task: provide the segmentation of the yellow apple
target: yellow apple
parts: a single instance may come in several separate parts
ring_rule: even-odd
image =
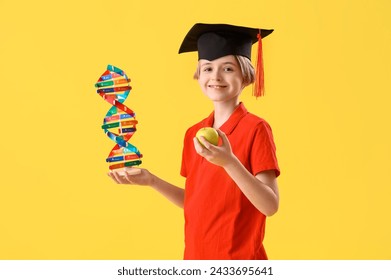
[[[217,131],[214,128],[210,127],[202,127],[196,134],[196,136],[198,140],[201,144],[202,145],[200,138],[202,136],[209,142],[214,145],[218,145],[219,136]]]

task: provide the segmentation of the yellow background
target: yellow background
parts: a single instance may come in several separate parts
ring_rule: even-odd
[[[271,259],[391,259],[390,199],[391,195],[390,164],[391,152],[390,119],[391,33],[390,2],[385,0],[279,1],[132,1],[10,1],[0,0],[0,115],[1,119],[0,236],[0,259],[181,259],[183,248],[183,216],[181,211],[149,188],[116,185],[107,176],[105,158],[113,145],[100,128],[102,120],[110,106],[95,93],[94,84],[109,63],[121,67],[132,79],[132,91],[125,104],[136,111],[139,122],[138,131],[131,140],[144,154],[143,167],[175,184],[183,186],[184,180],[179,175],[183,135],[187,127],[209,114],[213,107],[200,91],[192,76],[196,66],[196,54],[176,54],[182,38],[195,22],[224,23],[276,29],[264,42],[266,77],[266,97],[255,101],[249,88],[243,92],[242,99],[250,111],[265,118],[273,128],[282,174],[279,180],[281,199],[280,211],[268,220],[265,245]]]

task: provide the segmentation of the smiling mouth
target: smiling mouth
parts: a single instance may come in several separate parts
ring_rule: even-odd
[[[219,85],[208,85],[209,88],[220,89],[220,88],[224,88],[227,86]]]

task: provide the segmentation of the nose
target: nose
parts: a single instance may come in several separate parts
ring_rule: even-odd
[[[220,81],[221,79],[220,75],[218,71],[214,71],[211,76],[211,80],[214,81]]]

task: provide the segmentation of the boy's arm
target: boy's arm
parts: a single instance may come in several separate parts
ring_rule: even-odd
[[[269,170],[261,172],[254,176],[247,170],[239,160],[235,157],[231,162],[223,167],[231,178],[232,178],[239,187],[243,193],[256,208],[266,216],[271,216],[277,212],[279,204],[279,196],[277,182],[275,172],[274,170]]]
[[[279,196],[275,170],[270,170],[264,171],[259,173],[255,176],[249,172],[232,152],[228,138],[221,130],[217,130],[222,140],[222,146],[216,146],[210,143],[201,136],[202,147],[196,138],[194,138],[194,143],[196,152],[212,163],[224,168],[228,174],[232,179],[236,183],[243,193],[256,208],[266,216],[271,216],[277,212],[279,204]]]
[[[163,180],[157,176],[153,175],[154,179],[151,185],[150,186],[157,191],[167,198],[170,201],[176,205],[182,208],[184,207],[184,189],[183,189]]]
[[[107,174],[115,181],[120,184],[127,184],[134,185],[149,186],[159,192],[171,202],[180,207],[183,208],[184,202],[184,189],[171,184],[163,180],[155,175],[151,173],[146,169],[131,167],[133,168],[125,168],[123,172],[112,171]]]

